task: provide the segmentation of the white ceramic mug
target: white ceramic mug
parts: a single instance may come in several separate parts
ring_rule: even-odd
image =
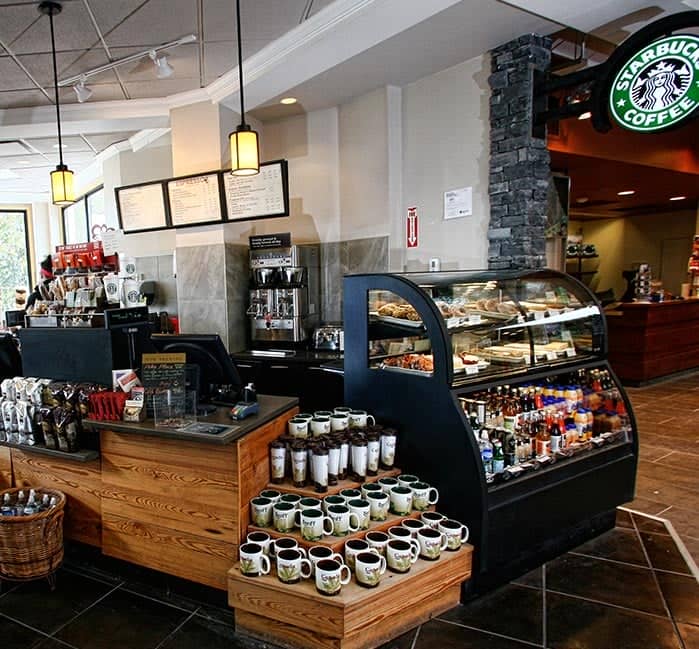
[[[413,474],[401,474],[396,477],[399,484],[404,487],[411,487],[414,482],[420,482],[419,477]]]
[[[316,588],[322,595],[334,595],[340,592],[342,585],[348,584],[351,580],[351,572],[349,567],[333,559],[324,559],[317,562],[315,570],[315,582]]]
[[[416,538],[417,533],[423,528],[428,527],[423,521],[416,519],[408,518],[401,521],[401,526],[404,527],[410,531],[413,538]]]
[[[357,499],[362,497],[360,490],[352,488],[347,488],[341,490],[338,495],[345,499],[345,505],[351,500]]]
[[[377,483],[381,486],[382,490],[386,493],[389,494],[394,487],[399,485],[397,478],[389,476],[385,476],[378,479]]]
[[[304,548],[299,547],[298,542],[294,537],[283,537],[272,540],[269,547],[269,555],[274,558],[280,551],[288,549],[297,549],[301,552],[303,556],[306,556],[306,552]]]
[[[363,410],[354,409],[349,412],[349,428],[366,428],[371,419],[371,425],[375,425],[375,421],[374,417]]]
[[[333,494],[324,497],[322,506],[323,510],[327,513],[328,511],[328,507],[332,505],[346,505],[346,499],[338,494]]]
[[[286,549],[278,552],[276,559],[276,567],[278,579],[284,583],[295,583],[303,579],[309,578],[313,573],[313,567],[310,561],[302,555],[299,549]]]
[[[267,555],[265,555],[261,546],[255,543],[245,543],[240,546],[240,569],[242,574],[251,577],[268,574],[270,570],[270,561]]]
[[[365,541],[369,544],[370,548],[377,550],[379,554],[383,556],[385,553],[386,546],[390,538],[385,532],[377,531],[371,531],[366,534]]]
[[[314,417],[325,417],[329,418],[333,413],[333,411],[317,410],[319,411],[314,411],[313,416]]]
[[[389,528],[387,532],[390,538],[400,540],[409,541],[414,538],[413,533],[408,528],[401,525],[396,525]]]
[[[361,485],[360,490],[362,495],[360,496],[366,500],[369,493],[383,493],[383,489],[382,489],[381,485],[376,482],[369,482]]]
[[[335,552],[328,546],[317,545],[319,546],[313,546],[308,549],[308,557],[313,567],[314,572],[316,567],[316,566],[319,561],[327,559],[332,559],[337,561],[340,563],[345,563],[341,555]]]
[[[378,555],[380,554],[378,550],[371,547],[367,541],[363,539],[348,539],[345,543],[344,547],[345,559],[348,566],[353,570],[355,566],[355,559],[357,555],[362,552],[373,552]]]
[[[331,430],[334,431],[346,431],[349,427],[349,419],[348,414],[334,413],[330,416]]]
[[[314,415],[310,413],[298,413],[292,418],[297,419],[301,419],[310,422],[310,420],[312,420]]]
[[[342,414],[347,415],[351,412],[352,408],[345,406],[338,406],[340,407],[335,407],[333,411],[336,414]]]
[[[278,502],[273,507],[273,525],[276,532],[285,533],[292,531],[295,525],[295,519],[296,507],[292,503]]]
[[[372,588],[379,585],[381,577],[386,571],[386,558],[371,552],[361,552],[355,556],[355,574],[357,583],[365,587]]]
[[[420,520],[426,525],[435,529],[437,529],[440,521],[446,519],[446,516],[440,513],[436,512],[428,511],[423,511],[420,516]]]
[[[437,504],[439,497],[439,493],[437,489],[424,482],[417,481],[410,483],[409,487],[413,493],[413,508],[419,511],[425,511],[432,505]]]
[[[246,541],[249,543],[255,543],[261,546],[265,555],[269,555],[269,549],[272,538],[268,533],[260,531],[254,531],[247,534]]]
[[[359,524],[359,530],[365,530],[369,529],[371,519],[370,515],[371,509],[369,502],[360,498],[348,501],[347,505],[352,513],[356,514]]]
[[[429,527],[425,527],[417,531],[417,539],[420,546],[420,556],[427,560],[437,560],[441,553],[441,551],[446,549],[447,545],[447,537],[442,533]]]
[[[299,505],[302,498],[300,495],[292,493],[286,493],[281,496],[280,502],[284,502],[292,504],[297,509],[299,509]]]
[[[438,531],[445,535],[447,540],[447,545],[446,549],[450,551],[457,551],[462,545],[468,541],[469,535],[469,530],[467,526],[453,519],[444,519],[438,523]]]
[[[390,506],[390,497],[381,490],[378,493],[374,492],[368,492],[366,499],[370,505],[370,518],[374,521],[383,521],[387,520]]]
[[[409,571],[412,564],[416,562],[418,558],[420,549],[419,544],[414,538],[407,541],[394,538],[389,540],[386,547],[386,560],[387,566],[391,571],[399,573],[404,573]]]
[[[297,510],[295,514],[295,524],[299,527],[302,538],[307,541],[319,541],[324,536],[328,536],[332,534],[334,530],[334,525],[332,519],[324,514],[320,509],[307,509],[303,510]]]
[[[298,509],[302,511],[308,509],[322,509],[322,501],[317,498],[313,497],[305,497],[300,500],[298,505]]]
[[[250,502],[251,517],[253,525],[260,527],[267,527],[271,526],[272,520],[272,514],[273,502],[269,498],[261,497],[254,497]]]
[[[408,515],[412,510],[412,489],[405,487],[399,485],[390,490],[390,507],[392,512],[397,515],[404,516]]]
[[[315,416],[310,422],[310,429],[314,437],[321,436],[330,433],[331,427],[330,418],[325,416]]]
[[[311,420],[302,419],[297,416],[289,420],[287,426],[289,434],[294,437],[301,438],[308,438],[309,421]]]
[[[327,509],[327,513],[333,523],[333,535],[341,537],[346,536],[350,533],[358,532],[360,523],[357,515],[353,512],[345,505],[329,505]]]
[[[266,489],[260,492],[259,497],[267,498],[273,503],[271,504],[276,504],[281,498],[282,494],[280,491],[273,489]]]

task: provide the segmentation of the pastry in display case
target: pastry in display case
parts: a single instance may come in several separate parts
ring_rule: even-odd
[[[406,469],[440,488],[442,513],[467,522],[476,546],[472,592],[487,590],[614,526],[615,507],[633,498],[638,446],[633,416],[625,393],[607,361],[606,325],[602,309],[590,290],[570,275],[547,269],[512,271],[465,271],[345,276],[345,399],[348,405],[361,404],[405,432],[399,443]]]

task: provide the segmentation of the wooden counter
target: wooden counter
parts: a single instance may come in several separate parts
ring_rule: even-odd
[[[699,298],[658,303],[623,303],[613,311],[606,313],[609,339],[609,359],[612,367],[622,381],[629,385],[640,385],[653,379],[699,366]]]

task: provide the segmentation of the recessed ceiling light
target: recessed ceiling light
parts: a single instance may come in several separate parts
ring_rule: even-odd
[[[635,194],[635,190],[625,190],[617,193],[617,195],[622,196],[626,196]]]
[[[28,161],[24,160],[19,160],[17,163],[17,164],[22,165],[28,165],[32,164]]]
[[[592,116],[592,112],[591,114],[590,110],[579,115],[578,118],[580,120],[586,120],[591,118]]]
[[[686,196],[675,196],[668,199],[671,201],[676,201],[683,200],[687,198]]]
[[[69,145],[62,143],[61,148],[65,149],[69,148]],[[53,145],[54,150],[59,148],[59,143]]]
[[[585,196],[584,196],[576,199],[576,202],[579,203],[585,203],[589,201],[589,198]]]
[[[285,105],[289,105],[297,103],[297,99],[294,97],[285,97],[280,100],[280,103]]]

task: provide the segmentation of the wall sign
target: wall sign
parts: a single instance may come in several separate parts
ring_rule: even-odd
[[[222,172],[224,188],[227,221],[239,221],[260,218],[289,216],[288,178],[287,161],[281,160],[260,164],[260,174],[248,176],[235,176],[228,172]]]
[[[223,218],[223,209],[221,201],[220,176],[217,172],[204,175],[196,175],[174,179],[167,182],[168,204],[171,218],[172,226],[176,227],[221,222]]]
[[[116,202],[120,228],[126,233],[140,232],[167,228],[169,224],[167,214],[164,186],[162,182],[158,181],[122,187],[115,189]]]
[[[609,107],[614,120],[623,127],[637,132],[654,132],[674,126],[694,114],[699,106],[699,36],[688,34],[680,34],[659,39],[647,45],[627,60],[615,77],[609,96]]]
[[[409,207],[406,222],[406,248],[417,248],[419,244],[419,225],[418,220],[417,207]]]

